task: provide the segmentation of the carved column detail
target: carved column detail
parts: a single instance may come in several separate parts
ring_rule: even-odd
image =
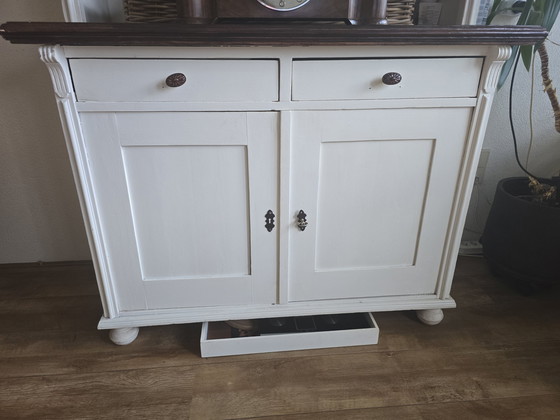
[[[484,93],[489,94],[495,93],[501,72],[504,64],[507,59],[511,56],[512,50],[511,46],[499,46],[497,49],[497,53],[488,69],[485,80],[483,89]]]
[[[60,47],[52,46],[43,46],[39,48],[40,58],[46,65],[52,80],[55,93],[58,98],[62,99],[70,97],[72,93],[71,83],[69,79],[66,61],[59,50]]]
[[[97,249],[103,249],[104,243],[98,216],[95,209],[93,188],[89,182],[89,176],[85,175],[89,172],[83,136],[77,111],[70,72],[63,48],[58,46],[41,46],[39,50],[41,60],[45,63],[50,74],[56,98],[57,106],[63,129],[70,160],[87,234],[99,288],[101,292],[101,298],[105,316],[111,318],[118,315],[118,309],[112,293],[106,293],[105,290],[111,290],[110,275],[107,262],[97,253]]]
[[[487,56],[482,75],[481,91],[475,108],[465,150],[465,157],[461,169],[458,186],[458,199],[452,211],[453,218],[456,222],[446,242],[444,250],[444,263],[439,279],[438,296],[442,299],[449,299],[451,283],[455,269],[456,261],[456,256],[459,250],[461,237],[463,231],[475,177],[477,164],[479,158],[490,113],[493,98],[496,91],[499,78],[505,61],[511,56],[512,48],[508,46],[500,46],[491,49]]]

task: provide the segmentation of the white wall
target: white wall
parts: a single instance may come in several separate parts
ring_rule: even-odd
[[[12,45],[0,38],[0,263],[76,260],[91,259],[87,243],[62,132],[47,70],[39,59],[36,45]],[[0,0],[0,19],[2,23],[8,21],[63,21],[60,0]]]
[[[474,187],[469,213],[463,238],[467,240],[478,240],[483,229],[495,191],[496,185],[501,178],[524,175],[515,162],[514,150],[509,122],[508,105],[510,78],[496,95],[483,147],[491,150],[482,185]],[[558,174],[560,170],[560,133],[555,132],[553,115],[547,95],[543,92],[540,74],[540,62],[537,57],[535,72],[534,104],[533,119],[534,143],[529,158],[528,170],[538,176],[547,177]],[[513,113],[521,161],[525,165],[528,149],[530,136],[529,121],[531,73],[527,71],[520,61],[515,80]],[[546,45],[549,53],[550,61],[550,76],[560,93],[560,46],[547,41]],[[549,36],[550,40],[560,44],[560,24],[556,23]]]
[[[36,46],[10,44],[0,39],[0,263],[78,260],[90,258],[85,234],[57,112],[46,68],[39,60]],[[507,89],[503,88],[497,95],[484,145],[491,153],[483,184],[474,190],[464,239],[477,239],[483,228],[497,182],[500,178],[523,174],[515,165],[507,115]],[[537,79],[535,111],[536,138],[529,167],[539,175],[548,176],[560,170],[560,135],[553,130],[550,107]],[[0,21],[63,21],[60,0],[0,0]],[[515,115],[520,139],[522,155],[526,155],[528,140],[528,73],[521,67],[517,80]],[[560,86],[560,47],[549,44],[553,80]],[[557,25],[550,37],[560,42],[560,30]]]

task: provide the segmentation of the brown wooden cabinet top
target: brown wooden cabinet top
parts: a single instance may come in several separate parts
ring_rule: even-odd
[[[225,24],[205,25],[135,23],[69,23],[47,22],[41,23],[19,22],[9,22],[0,26],[0,34],[9,42],[23,44],[46,44],[100,46],[292,46],[315,45],[333,46],[338,45],[474,45],[478,44],[507,45],[527,45],[539,43],[546,38],[547,32],[544,28],[536,26],[431,26],[369,25],[293,24]]]

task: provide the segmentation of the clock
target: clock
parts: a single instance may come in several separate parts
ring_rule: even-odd
[[[268,22],[303,23],[325,22],[332,23],[357,24],[386,24],[386,10],[387,0],[176,0],[179,21],[187,23],[260,23]]]
[[[311,0],[256,0],[264,6],[272,10],[277,11],[289,11],[294,10],[304,5]]]

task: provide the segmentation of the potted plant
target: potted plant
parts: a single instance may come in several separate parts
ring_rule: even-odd
[[[516,286],[524,293],[529,293],[543,285],[549,285],[560,280],[560,195],[558,191],[560,184],[560,178],[544,179],[529,172],[520,162],[511,110],[515,71],[519,60],[522,59],[527,69],[531,66],[533,54],[537,53],[541,63],[541,74],[544,88],[554,113],[556,131],[560,132],[560,108],[555,90],[550,79],[548,57],[544,42],[539,45],[518,47],[514,48],[511,59],[504,65],[498,87],[502,86],[513,69],[510,93],[510,122],[514,141],[516,161],[528,177],[506,178],[498,183],[494,199],[481,240],[485,256],[495,273],[515,282]],[[560,0],[528,0],[524,5],[517,1],[514,6],[522,7],[518,25],[542,25],[550,31],[560,11]],[[495,0],[488,16],[488,23],[510,2]]]

